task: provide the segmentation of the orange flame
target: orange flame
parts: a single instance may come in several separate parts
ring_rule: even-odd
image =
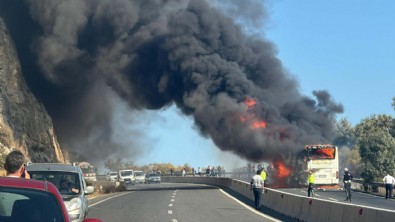
[[[247,109],[251,109],[255,104],[256,106],[256,100],[255,100],[251,98],[249,98],[247,97],[244,101],[245,105],[246,103]]]
[[[241,116],[240,119],[241,122],[246,122],[250,123],[250,127],[253,129],[255,129],[266,128],[267,124],[267,122],[265,121],[261,121],[257,120],[256,115],[253,113],[255,105],[257,104],[257,101],[255,99],[247,97],[244,101],[247,110],[249,114],[246,116]]]
[[[278,173],[279,171],[279,177],[284,177],[289,176],[291,172],[289,168],[288,170],[287,166],[286,168],[283,163],[277,163]]]
[[[266,128],[266,124],[268,124],[264,121],[260,121],[260,123],[258,120],[257,122],[253,122],[251,127],[254,129],[262,128]]]
[[[317,154],[321,154],[323,156],[333,159],[335,154],[335,149],[331,148],[320,148],[322,149],[317,149],[316,152]]]

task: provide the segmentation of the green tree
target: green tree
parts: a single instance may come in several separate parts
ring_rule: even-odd
[[[354,133],[354,129],[346,118],[342,118],[336,125],[336,136],[333,143],[339,147],[346,146],[350,148],[355,146],[356,142],[355,134]]]
[[[380,180],[386,172],[391,174],[395,174],[395,146],[394,131],[395,121],[390,115],[374,115],[365,119],[355,127],[355,134],[358,139],[357,141],[363,169],[362,177],[365,181],[370,182]]]

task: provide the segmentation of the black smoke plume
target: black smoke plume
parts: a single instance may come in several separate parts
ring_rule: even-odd
[[[212,4],[204,0],[98,0],[92,1],[70,0],[0,0],[0,14],[6,21],[16,44],[25,77],[33,91],[52,116],[59,139],[71,149],[90,154],[97,159],[107,157],[116,151],[120,151],[119,155],[131,154],[135,144],[128,144],[128,137],[139,139],[139,135],[128,135],[114,139],[115,127],[112,120],[114,110],[119,104],[126,103],[129,110],[158,110],[175,104],[184,114],[192,117],[201,135],[212,139],[220,149],[230,151],[249,161],[271,160],[285,153],[299,152],[306,143],[321,143],[330,141],[333,136],[333,125],[336,114],[343,111],[342,105],[334,103],[327,91],[314,91],[314,99],[300,94],[297,81],[286,72],[281,62],[276,56],[276,48],[270,41],[247,34],[233,19],[218,8],[221,4]],[[250,114],[244,102],[247,97],[257,101],[253,111],[257,119],[268,122],[265,128],[252,129],[249,124],[240,121],[240,117]],[[258,13],[263,13],[259,18],[267,18],[264,8]],[[239,1],[228,1],[228,5]]]

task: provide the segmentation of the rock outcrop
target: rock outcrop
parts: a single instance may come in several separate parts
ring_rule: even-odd
[[[18,149],[23,151],[32,162],[66,162],[65,157],[58,143],[54,130],[52,120],[45,109],[43,105],[39,103],[28,87],[22,75],[22,71],[15,47],[4,22],[0,16],[0,148],[6,151],[13,149]],[[28,70],[23,71],[28,72]]]

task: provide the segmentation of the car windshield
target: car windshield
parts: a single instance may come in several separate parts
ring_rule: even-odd
[[[150,177],[152,177],[159,176],[155,173],[151,173],[147,175]]]
[[[57,187],[61,194],[68,195],[77,195],[79,194],[81,189],[80,187],[80,183],[78,173],[69,172],[53,171],[29,171],[29,173],[32,179],[42,180],[44,181],[48,181],[52,183]]]
[[[55,196],[50,193],[42,191],[30,189],[16,188],[4,187],[0,187],[0,221],[30,221],[35,222],[50,221],[63,222],[64,220],[62,213],[61,207],[58,202]]]
[[[120,174],[122,176],[131,176],[133,173],[133,171],[121,171]]]
[[[135,172],[135,176],[143,176],[143,172]]]
[[[117,173],[116,172],[112,172],[108,175],[113,176],[117,176]]]

